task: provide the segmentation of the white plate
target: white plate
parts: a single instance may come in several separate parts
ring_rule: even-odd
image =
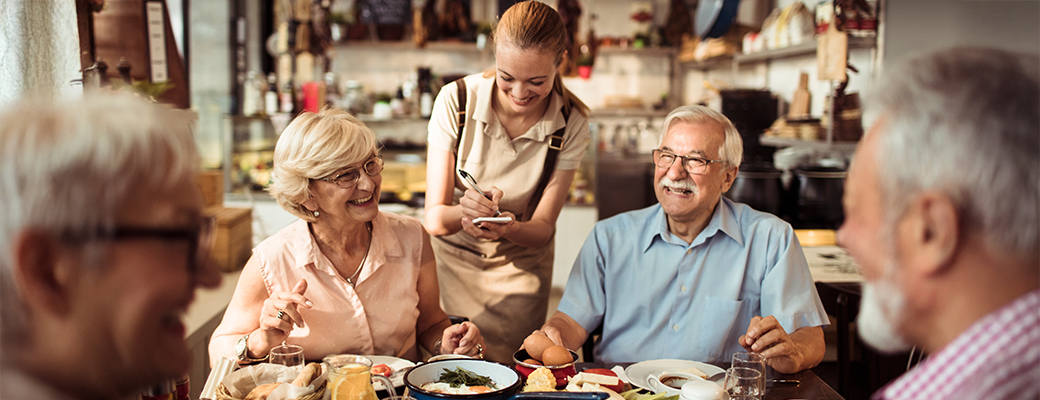
[[[641,388],[654,391],[650,386],[647,379],[650,374],[658,375],[664,372],[672,372],[692,367],[695,367],[709,376],[725,371],[721,368],[707,363],[686,360],[666,359],[644,361],[630,365],[625,370],[632,384]]]
[[[374,365],[385,364],[391,368],[393,372],[397,372],[399,369],[415,365],[414,363],[408,360],[390,356],[382,356],[374,355],[365,357],[371,359]],[[390,380],[395,387],[400,387],[404,385],[404,374],[400,374]],[[376,391],[384,390],[382,383],[378,381],[373,381],[373,386]]]

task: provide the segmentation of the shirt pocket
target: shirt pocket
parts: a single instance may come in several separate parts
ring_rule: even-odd
[[[726,345],[734,334],[733,329],[738,318],[744,300],[734,300],[709,296],[705,298],[704,307],[701,314],[705,316],[700,321],[700,333],[697,338],[700,353],[706,356],[704,362],[719,361],[729,361],[730,354],[725,354]]]

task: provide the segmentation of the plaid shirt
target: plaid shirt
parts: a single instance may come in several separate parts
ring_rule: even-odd
[[[944,348],[875,394],[873,400],[985,399],[989,400],[1040,399],[1040,290],[1035,290],[1022,296],[979,320]]]

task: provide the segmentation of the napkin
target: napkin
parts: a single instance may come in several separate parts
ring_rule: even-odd
[[[619,379],[625,383],[627,383],[631,384],[631,381],[621,366],[615,366],[610,369],[617,375]]]

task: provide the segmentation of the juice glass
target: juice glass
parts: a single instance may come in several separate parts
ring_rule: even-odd
[[[328,381],[327,388],[330,392],[330,400],[379,400],[371,383],[372,378],[381,380],[391,396],[395,396],[394,387],[388,378],[378,375],[373,376],[370,372],[373,362],[367,357],[356,355],[330,355],[322,359],[328,373]]]

